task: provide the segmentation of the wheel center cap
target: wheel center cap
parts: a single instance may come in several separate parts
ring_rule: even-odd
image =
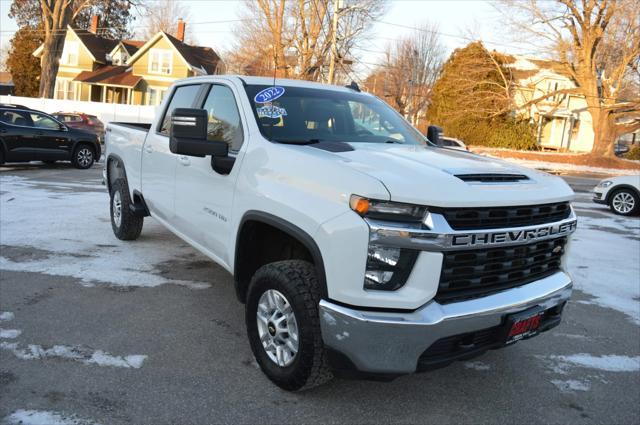
[[[268,331],[271,336],[275,336],[276,332],[276,328],[274,324],[271,322],[269,322],[268,325]]]

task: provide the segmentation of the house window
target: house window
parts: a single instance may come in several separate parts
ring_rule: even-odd
[[[165,95],[167,90],[162,88],[148,87],[146,97],[146,104],[149,105],[155,106],[159,105],[162,101]]]
[[[72,81],[68,79],[61,79],[56,79],[55,91],[56,95],[55,94],[56,99],[67,100],[76,100],[79,92],[79,83]]]
[[[64,45],[63,51],[62,55],[60,59],[60,63],[66,65],[77,65],[78,63],[79,47],[79,43],[76,41],[66,41]]]
[[[172,57],[173,59],[172,51],[168,50],[152,49],[149,54],[149,63],[148,70],[150,73],[163,74],[172,74]]]

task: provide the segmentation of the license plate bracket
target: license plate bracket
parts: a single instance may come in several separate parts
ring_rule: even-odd
[[[504,341],[505,345],[509,345],[521,340],[535,336],[539,333],[542,317],[544,313],[544,308],[537,306],[530,309],[506,316],[506,319],[504,335]]]

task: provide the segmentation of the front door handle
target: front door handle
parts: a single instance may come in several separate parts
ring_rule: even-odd
[[[0,128],[0,133],[6,133],[7,131],[8,130],[4,128]]]
[[[189,166],[191,163],[189,157],[182,155],[178,157],[178,161],[184,166]]]
[[[144,148],[145,152],[148,153],[152,153],[153,151],[153,147],[149,145],[145,145]]]

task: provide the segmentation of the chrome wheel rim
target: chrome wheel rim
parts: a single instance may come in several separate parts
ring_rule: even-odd
[[[256,319],[260,341],[268,357],[276,364],[281,367],[289,366],[294,360],[298,351],[299,343],[299,336],[297,322],[292,307],[284,295],[276,290],[270,289],[263,293],[258,302]]]
[[[623,213],[628,213],[633,210],[635,204],[635,200],[632,195],[626,192],[620,192],[613,196],[612,205],[616,212]]]
[[[114,192],[113,201],[113,217],[115,225],[119,228],[121,224],[122,216],[122,207],[121,196],[119,191]]]
[[[86,148],[83,148],[78,151],[77,158],[78,163],[83,167],[88,167],[91,163],[93,159],[93,155],[90,149]]]

